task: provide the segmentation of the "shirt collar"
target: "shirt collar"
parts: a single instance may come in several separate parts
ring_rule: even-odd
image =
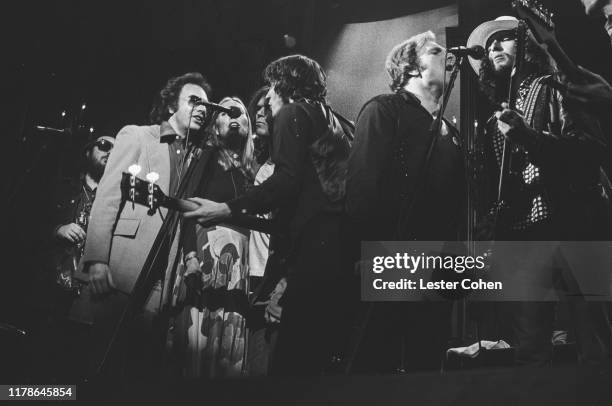
[[[88,194],[89,193],[95,193],[97,189],[97,186],[93,188],[90,187],[87,182],[85,173],[82,173],[80,177],[81,183],[81,184]]]
[[[160,143],[165,143],[172,144],[176,140],[182,140],[185,138],[182,136],[177,134],[169,122],[165,121],[160,124]]]
[[[406,101],[410,103],[411,102],[413,102],[419,105],[421,105],[422,104],[419,98],[411,92],[405,89],[400,89],[398,92],[401,97]]]

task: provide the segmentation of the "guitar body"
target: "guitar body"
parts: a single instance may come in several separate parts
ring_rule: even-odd
[[[56,283],[64,290],[72,292],[76,296],[78,296],[80,288],[80,282],[74,278],[76,271],[77,273],[78,263],[80,259],[80,250],[76,247],[71,245],[60,249],[58,253],[55,254],[55,261]]]

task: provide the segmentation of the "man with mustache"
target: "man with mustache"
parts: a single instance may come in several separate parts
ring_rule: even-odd
[[[53,267],[54,285],[48,290],[50,302],[47,308],[51,316],[49,329],[43,343],[51,345],[54,351],[49,353],[57,357],[53,363],[56,370],[61,374],[82,375],[84,366],[79,355],[84,349],[81,338],[87,333],[89,326],[69,313],[70,308],[83,287],[83,283],[76,279],[77,265],[82,255],[91,208],[96,195],[97,187],[114,144],[114,133],[105,132],[97,135],[82,148],[81,170],[78,175],[64,179],[56,185],[51,222],[52,226],[51,263]]]
[[[92,295],[93,330],[92,361],[98,362],[114,330],[115,324],[129,300],[132,290],[167,213],[166,209],[162,208],[152,215],[147,214],[148,208],[140,205],[122,204],[120,186],[122,175],[132,164],[138,164],[141,168],[140,178],[151,172],[155,172],[160,176],[156,183],[166,195],[174,196],[185,173],[190,159],[189,153],[199,130],[205,126],[205,107],[194,104],[195,98],[206,101],[211,87],[200,73],[188,73],[170,79],[162,89],[150,115],[151,126],[126,126],[117,135],[115,147],[99,185],[97,196],[92,209],[84,255],[81,264]],[[166,265],[172,265],[177,252],[176,233],[170,232],[162,246],[161,258],[167,259],[167,264],[160,264],[159,274],[142,312],[137,316],[137,331],[130,331],[130,338],[136,345],[131,346],[128,364],[139,367],[137,373],[151,373],[154,347],[153,321],[159,310],[162,287],[168,287],[167,280],[170,276]],[[117,356],[116,369],[121,367],[123,357]]]
[[[70,200],[68,202],[58,201],[56,205],[58,220],[57,225],[53,231],[54,237],[59,241],[66,242],[72,244],[81,244],[85,241],[86,225],[79,223],[80,212],[86,212],[86,216],[89,217],[89,211],[93,202],[98,184],[103,173],[109,156],[114,145],[114,137],[107,135],[102,135],[86,145],[85,150],[85,166],[84,170],[79,177],[77,183],[70,179],[70,186],[74,193],[60,193],[64,199]]]
[[[502,17],[479,25],[470,35],[467,46],[481,45],[488,53],[482,60],[470,59],[470,63],[478,76],[483,91],[497,110],[486,123],[484,143],[487,169],[483,175],[493,180],[489,195],[492,206],[497,200],[497,183],[503,158],[505,139],[509,143],[505,153],[510,155],[509,166],[505,167],[502,185],[502,206],[495,228],[495,239],[499,241],[607,241],[609,237],[609,222],[608,203],[599,180],[605,142],[600,128],[588,115],[570,108],[560,94],[546,84],[554,70],[549,56],[533,40],[530,33],[526,33],[525,56],[519,71],[515,72],[518,21],[513,17]],[[573,287],[580,276],[561,260],[559,248],[544,252],[523,252],[516,262],[500,271],[500,275],[519,276],[522,301],[508,302],[505,307],[510,315],[517,364],[545,364],[551,362],[552,352],[551,338],[556,304],[538,295],[539,289],[559,289],[560,296],[567,295],[576,329],[579,360],[586,363],[598,363],[608,356],[612,342],[612,334],[603,302],[585,300],[581,286]],[[517,75],[516,106],[511,110],[507,103],[513,71]],[[546,255],[550,262],[536,268],[534,262]],[[591,278],[598,278],[607,271],[597,268]]]
[[[107,135],[100,135],[85,146],[84,169],[78,178],[68,180],[59,185],[56,201],[54,205],[55,226],[53,230],[53,235],[60,251],[64,254],[66,250],[73,251],[75,247],[79,251],[74,253],[74,261],[78,262],[82,254],[81,249],[85,241],[87,225],[99,182],[104,172],[108,158],[114,145],[114,137]],[[62,268],[57,276],[57,283],[63,288],[70,290],[78,290],[78,281],[73,280],[73,273],[75,269]]]

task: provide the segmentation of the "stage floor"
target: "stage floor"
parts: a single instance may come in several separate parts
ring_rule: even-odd
[[[214,401],[216,405],[377,405],[470,405],[612,405],[612,372],[600,369],[566,365],[557,367],[527,367],[484,369],[438,373],[416,373],[400,375],[356,376],[333,376],[302,378],[274,378],[195,381],[176,383],[134,383],[127,385],[102,384],[81,386],[78,399],[82,401],[91,400],[111,404],[128,401],[142,403],[146,401],[166,401],[172,404],[209,404]]]

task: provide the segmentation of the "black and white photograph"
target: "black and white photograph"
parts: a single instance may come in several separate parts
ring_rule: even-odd
[[[0,78],[3,100],[2,261],[0,265],[0,400],[63,400],[87,404],[163,402],[216,405],[612,405],[612,0],[127,0],[121,1],[33,0],[2,5]]]

